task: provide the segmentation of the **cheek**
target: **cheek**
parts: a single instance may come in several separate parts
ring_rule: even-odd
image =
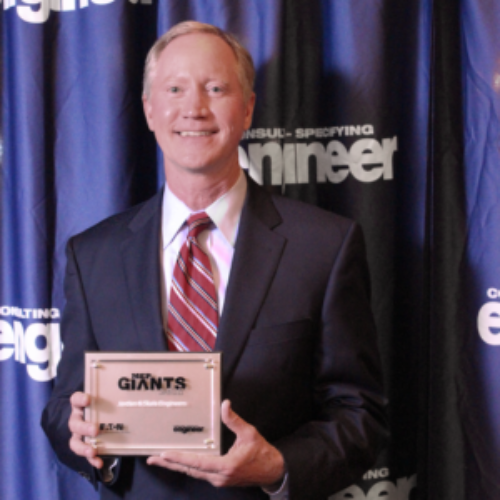
[[[234,110],[230,111],[226,110],[224,112],[216,115],[219,125],[222,126],[231,134],[237,133],[240,129],[243,130],[243,117],[240,112]]]
[[[167,119],[170,119],[174,112],[174,108],[171,104],[166,102],[162,99],[158,98],[152,102],[153,115],[157,120],[164,121]]]

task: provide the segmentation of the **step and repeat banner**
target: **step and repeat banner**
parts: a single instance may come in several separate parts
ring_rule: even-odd
[[[0,278],[0,499],[96,499],[92,486],[57,461],[38,423],[50,393],[62,349],[59,324],[64,302],[62,287],[67,239],[104,218],[152,196],[164,182],[161,156],[143,118],[141,96],[143,62],[154,40],[175,23],[189,19],[211,23],[235,33],[255,59],[257,104],[253,123],[240,142],[240,162],[253,178],[271,190],[359,220],[366,236],[372,283],[372,299],[390,404],[391,441],[374,466],[353,486],[332,496],[331,500],[356,499],[416,500],[423,419],[429,419],[433,403],[422,397],[422,360],[428,323],[429,286],[428,231],[432,218],[430,171],[439,168],[439,158],[429,167],[431,90],[433,83],[433,4],[432,0],[381,1],[348,0],[3,0],[0,78],[2,92],[0,204]],[[464,0],[462,30],[463,86],[465,165],[455,171],[466,195],[467,242],[462,250],[460,302],[463,349],[456,376],[460,404],[448,410],[463,418],[468,467],[469,498],[499,498],[485,495],[498,476],[500,404],[497,394],[497,335],[500,331],[500,173],[498,158],[500,75],[500,15],[487,0]],[[487,482],[479,477],[489,470]]]
[[[500,30],[500,4],[495,2],[464,0],[462,6],[463,37],[462,42],[464,150],[465,154],[464,179],[466,233],[462,250],[460,300],[463,307],[464,329],[460,347],[459,388],[459,409],[464,431],[465,465],[467,472],[465,480],[465,498],[491,500],[500,498],[500,367]]]

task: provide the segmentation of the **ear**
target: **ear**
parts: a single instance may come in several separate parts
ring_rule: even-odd
[[[245,113],[244,130],[248,130],[250,128],[252,121],[255,104],[256,96],[253,92],[248,101],[245,105]]]
[[[143,95],[142,98],[144,112],[148,126],[151,131],[154,131],[154,124],[152,114],[152,105],[147,96]]]

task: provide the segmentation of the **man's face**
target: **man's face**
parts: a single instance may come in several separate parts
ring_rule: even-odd
[[[154,133],[164,155],[166,176],[174,168],[179,173],[201,173],[218,175],[238,166],[238,145],[243,133],[251,124],[254,101],[254,95],[245,103],[241,84],[238,78],[236,58],[231,49],[223,40],[213,35],[196,33],[181,36],[170,42],[161,54],[152,73],[150,96],[143,101],[148,126]]]

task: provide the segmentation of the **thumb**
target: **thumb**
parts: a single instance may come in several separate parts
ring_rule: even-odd
[[[221,418],[223,423],[233,432],[238,436],[244,432],[251,427],[250,425],[232,410],[230,400],[224,400],[221,406]]]

